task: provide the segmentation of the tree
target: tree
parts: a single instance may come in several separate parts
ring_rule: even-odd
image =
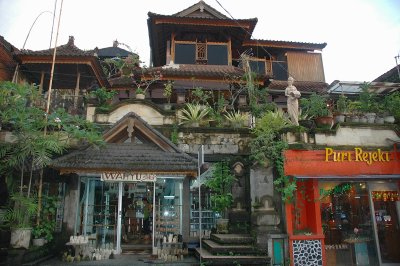
[[[13,137],[11,142],[0,143],[0,174],[15,179],[14,172],[20,172],[20,183],[19,193],[21,197],[29,198],[31,195],[31,186],[34,171],[45,168],[54,156],[62,154],[71,144],[72,140],[98,145],[102,145],[103,141],[99,131],[93,124],[79,117],[68,114],[64,109],[60,109],[48,114],[37,105],[41,99],[36,86],[25,84],[16,84],[9,82],[2,82],[0,85],[0,119],[1,123],[11,130]],[[29,169],[30,175],[27,192],[23,192],[24,180],[24,174],[28,169],[26,166],[29,161]],[[40,213],[41,201],[41,180],[40,178],[38,194],[38,213]],[[40,215],[38,215],[38,222],[40,219]]]

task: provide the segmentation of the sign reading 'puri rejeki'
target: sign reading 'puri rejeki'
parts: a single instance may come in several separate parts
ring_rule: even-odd
[[[331,147],[327,147],[320,150],[288,150],[284,151],[284,171],[285,175],[310,177],[318,177],[341,176],[345,177],[356,176],[364,176],[373,175],[377,178],[381,175],[387,175],[400,176],[400,152],[395,149],[391,151],[384,150],[377,148],[372,150],[358,147],[347,150],[337,150]]]
[[[144,173],[138,173],[127,172],[123,173],[102,173],[101,176],[101,181],[116,182],[155,182],[157,178],[158,177],[154,174]]]
[[[375,151],[365,151],[361,148],[354,148],[354,151],[336,151],[332,148],[325,148],[325,162],[340,162],[347,161],[364,162],[370,165],[375,162],[389,162],[390,160],[389,151],[382,151],[380,148]]]

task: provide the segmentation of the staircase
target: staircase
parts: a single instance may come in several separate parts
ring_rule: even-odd
[[[199,259],[201,256],[201,261],[209,265],[239,265],[243,266],[248,265],[270,265],[270,258],[265,254],[260,254],[259,250],[255,247],[253,238],[247,234],[211,234],[210,239],[204,239],[202,242],[202,249],[200,252],[200,248],[196,248],[195,254]]]

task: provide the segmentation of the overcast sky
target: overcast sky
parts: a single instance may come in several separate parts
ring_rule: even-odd
[[[318,43],[326,42],[328,46],[322,51],[326,82],[330,84],[333,80],[350,81],[371,81],[395,66],[395,58],[400,52],[400,0],[255,0],[206,0],[205,2],[227,16],[236,19],[258,18],[258,22],[251,38],[260,39]],[[143,1],[123,0],[102,1],[98,0],[64,0],[58,41],[58,45],[65,44],[68,40],[68,36],[73,35],[77,46],[82,49],[87,50],[97,47],[102,48],[112,46],[113,39],[129,45],[148,66],[150,55],[147,22],[147,12],[170,15],[180,11],[198,2],[197,0],[147,0]],[[5,39],[18,48],[22,48],[28,32],[35,19],[41,12],[48,11],[53,12],[55,0],[0,0],[0,33]],[[26,49],[36,50],[49,48],[52,14],[45,12],[38,19],[34,26],[25,46]],[[225,7],[226,12],[218,3]],[[58,7],[62,0],[58,0]],[[58,17],[59,7],[56,13]]]

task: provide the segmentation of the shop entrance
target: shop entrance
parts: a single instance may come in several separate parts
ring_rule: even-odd
[[[123,186],[122,207],[121,234],[121,245],[122,253],[143,252],[151,253],[152,241],[152,233],[153,201],[153,196],[154,182],[135,182],[133,183],[124,183]]]
[[[386,264],[391,265],[400,263],[400,215],[399,217],[400,209],[400,205],[398,187],[396,183],[386,182],[379,183],[372,183],[370,186],[372,205],[373,205],[374,223],[376,235],[378,242],[381,264],[384,265]]]
[[[132,253],[150,253],[157,247],[162,248],[162,239],[173,236],[177,238],[182,234],[183,177],[158,177],[152,182],[106,182],[94,177],[81,177],[79,203],[75,233],[79,235],[87,236],[89,240],[87,248],[100,248],[113,250],[127,254]]]

